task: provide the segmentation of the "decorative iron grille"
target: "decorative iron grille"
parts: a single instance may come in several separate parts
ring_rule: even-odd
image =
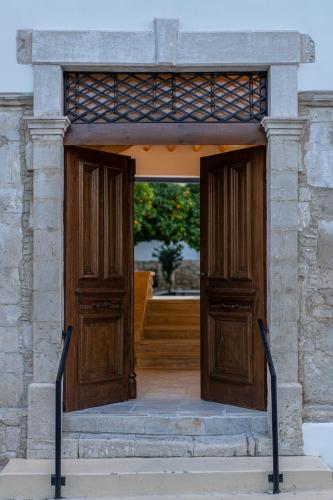
[[[195,73],[109,73],[69,72],[65,74],[65,113],[72,123],[140,122],[259,122],[267,113],[267,78],[265,72],[219,73],[215,72]]]

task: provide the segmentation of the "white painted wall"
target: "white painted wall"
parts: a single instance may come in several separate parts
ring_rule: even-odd
[[[304,452],[307,455],[317,455],[321,456],[330,467],[333,468],[333,423],[304,423],[303,426]]]
[[[143,261],[158,260],[151,255],[157,247],[158,248],[163,245],[160,241],[156,240],[151,241],[138,243],[134,248],[134,259],[137,261]],[[182,242],[183,246],[183,250],[182,254],[184,260],[199,260],[201,254],[195,250],[188,245],[184,242]]]
[[[235,2],[224,0],[60,0],[54,2],[48,0],[1,0],[0,19],[0,57],[1,65],[0,92],[32,92],[32,72],[31,67],[16,65],[16,30],[32,28],[37,29],[56,29],[79,30],[92,29],[115,30],[143,30],[152,29],[152,21],[154,17],[176,17],[180,19],[182,30],[296,30],[311,35],[316,43],[316,64],[301,65],[299,73],[299,90],[333,90],[333,67],[331,57],[333,42],[332,20],[333,16],[333,0],[239,0]]]

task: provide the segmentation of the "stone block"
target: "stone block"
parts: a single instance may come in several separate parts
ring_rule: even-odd
[[[34,347],[33,354],[33,378],[34,382],[45,383],[54,382],[56,378],[59,362],[60,351],[54,348],[52,349],[41,351]]]
[[[19,275],[19,267],[0,268],[0,304],[19,304],[21,297],[21,285]]]
[[[4,327],[11,326],[17,326],[21,313],[21,309],[19,305],[7,304],[0,304],[0,326]]]
[[[21,428],[18,426],[11,426],[6,428],[6,446],[8,451],[18,454],[19,452],[21,441]]]
[[[0,378],[0,407],[13,407],[17,406],[20,402],[23,396],[24,387],[23,384],[23,378],[15,373],[5,373]]]
[[[333,188],[332,164],[333,166],[333,148],[330,150],[318,150],[312,149],[305,152],[303,160],[304,162],[304,167],[307,174],[307,179],[310,186],[320,187],[325,188]]]
[[[266,435],[268,431],[268,420],[267,415],[262,416],[264,417],[252,417],[252,428],[253,434],[259,435]]]
[[[242,434],[251,433],[252,428],[252,424],[251,417],[245,416],[235,416],[231,417],[209,417],[204,420],[204,430],[206,435],[227,435]]]
[[[28,441],[27,458],[54,458],[54,438],[55,426],[54,415],[55,393],[55,385],[50,383],[33,383],[29,385],[28,394]]]
[[[193,438],[189,436],[158,436],[140,435],[136,437],[135,450],[135,457],[186,457],[193,456]]]
[[[192,435],[201,434],[202,430],[202,419],[193,417],[160,417],[153,415],[155,416],[150,416],[145,419],[144,433],[151,434],[161,435],[165,434],[176,435]]]
[[[194,457],[219,457],[247,456],[248,451],[247,448],[247,441],[246,436],[242,435],[238,436],[194,436]]]
[[[20,353],[4,352],[0,352],[0,373],[4,376],[11,373],[20,376],[23,372],[23,363],[22,354]]]
[[[269,208],[269,217],[268,228],[272,230],[277,229],[297,229],[298,225],[298,214],[297,209],[298,205],[296,201],[271,201]]]
[[[64,416],[64,431],[69,432],[96,434],[99,433],[132,434],[141,433],[145,433],[145,417],[137,415],[126,415],[125,419],[123,415],[88,414],[72,415],[68,414]]]
[[[63,438],[62,445],[62,457],[65,459],[74,459],[79,458],[79,437],[77,436],[67,436]]]
[[[279,424],[279,436],[281,445],[284,449],[284,453],[297,454],[302,454],[303,447],[302,426],[302,386],[298,383],[278,383],[278,402]]]
[[[57,292],[53,291],[43,292],[33,292],[33,317],[34,321],[43,322],[49,321],[52,322],[59,322],[59,328],[61,329],[62,322],[63,318],[63,309],[62,296],[60,290]]]
[[[1,183],[2,187],[13,187],[17,188],[20,193],[21,185],[21,176],[20,153],[20,142],[9,142],[0,146],[0,159],[1,179]]]
[[[19,335],[18,328],[16,327],[0,327],[0,352],[6,353],[7,352],[17,352],[18,350],[18,343]]]
[[[33,221],[34,229],[57,230],[63,230],[63,205],[61,200],[57,200],[35,199],[33,206]]]
[[[78,447],[79,458],[106,458],[129,457],[133,457],[135,452],[135,436],[122,434],[118,435],[89,434],[79,438],[79,449]]]
[[[50,260],[39,260],[34,263],[33,270],[33,285],[35,290],[38,290],[38,292],[54,291],[58,291],[63,285],[63,269],[62,262],[54,259]]]
[[[163,65],[176,65],[176,56],[177,44],[179,25],[179,19],[162,19],[154,18],[155,39],[156,63]]]
[[[327,221],[323,220],[319,222],[318,252],[317,250],[318,260],[318,265],[322,268],[332,269],[333,265],[333,221]]]
[[[279,229],[270,231],[268,244],[269,248],[269,253],[270,257],[278,261],[294,259],[297,258],[298,244],[298,235],[296,230]]]
[[[7,213],[17,213],[21,214],[23,205],[23,192],[22,186],[18,185],[13,186],[13,184],[10,184],[0,188],[0,213],[4,212]]]
[[[298,180],[297,173],[293,171],[287,170],[278,170],[273,172],[269,177],[268,196],[269,200],[282,201],[296,201],[298,198]]]
[[[299,229],[303,229],[310,225],[311,218],[311,214],[310,203],[308,202],[299,202],[298,205],[298,213],[299,225]]]
[[[48,199],[62,200],[63,196],[64,174],[62,169],[48,168],[50,169],[40,169],[35,171],[34,176],[34,195],[35,199]]]
[[[20,109],[15,110],[11,109],[7,111],[1,108],[0,115],[0,145],[10,144],[10,142],[17,151],[19,147],[21,120],[24,112]],[[1,152],[2,147],[0,147]],[[19,156],[16,157],[19,159]]]
[[[298,113],[298,104],[297,81],[298,65],[271,65],[269,73],[269,114],[273,117],[297,117]]]
[[[45,229],[34,229],[34,254],[35,260],[46,259],[50,260],[55,259],[62,260],[63,256],[63,229],[55,230],[51,228],[47,228]]]
[[[63,141],[60,135],[52,139],[48,135],[44,139],[42,135],[38,140],[34,138],[33,157],[33,170],[57,169],[62,168],[64,160],[64,156]]]
[[[59,65],[52,65],[48,64],[46,65],[35,65],[33,69],[34,91],[34,116],[52,116],[63,115],[64,104],[63,103],[63,76],[62,67]]]

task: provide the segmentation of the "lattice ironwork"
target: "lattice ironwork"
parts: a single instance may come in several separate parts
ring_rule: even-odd
[[[259,122],[267,113],[267,80],[265,72],[219,73],[215,72],[197,73],[112,73],[68,72],[65,76],[65,113],[72,123],[140,122]]]

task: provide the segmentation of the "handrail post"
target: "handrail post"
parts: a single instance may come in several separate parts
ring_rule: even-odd
[[[267,363],[269,368],[271,381],[271,414],[272,436],[273,471],[273,474],[269,476],[269,480],[273,483],[273,494],[280,494],[280,484],[283,480],[283,476],[279,473],[279,455],[278,424],[277,392],[277,379],[276,372],[267,336],[267,330],[264,326],[263,322],[260,318],[258,321],[259,328],[263,343],[263,345]]]
[[[55,489],[55,499],[61,499],[61,488],[64,484],[64,479],[61,475],[61,466],[62,452],[61,448],[62,444],[62,420],[61,422],[62,414],[62,382],[68,351],[73,329],[73,326],[68,326],[66,333],[63,332],[64,341],[57,374],[55,386],[55,474],[51,478],[51,485],[54,485]]]

